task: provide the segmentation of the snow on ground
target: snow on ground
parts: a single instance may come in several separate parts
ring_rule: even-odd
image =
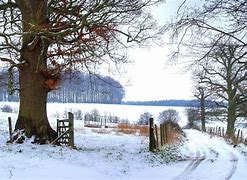
[[[247,173],[246,169],[247,161],[246,157],[237,150],[231,145],[226,144],[223,138],[217,137],[213,137],[207,134],[194,130],[187,130],[186,133],[188,140],[186,145],[188,149],[184,152],[189,152],[188,159],[191,159],[189,164],[188,163],[183,171],[177,177],[177,179],[217,179],[221,180],[226,179],[232,179],[241,180],[247,178]]]
[[[156,160],[153,154],[147,151],[147,138],[133,135],[119,135],[111,133],[107,134],[102,134],[94,133],[86,127],[83,132],[76,134],[75,141],[77,149],[72,149],[65,147],[46,145],[41,146],[32,144],[27,141],[25,145],[11,144],[5,144],[6,139],[1,136],[0,145],[0,169],[1,179],[72,179],[136,179],[140,176],[142,176],[142,172],[147,172],[154,171],[153,173],[165,166],[160,159]],[[146,179],[149,179],[154,175],[150,172]]]
[[[64,146],[42,145],[31,144],[31,140],[22,145],[18,144],[6,144],[8,137],[7,117],[12,117],[14,126],[16,117],[16,113],[4,113],[0,112],[0,179],[29,180],[43,179],[47,180],[60,179],[65,179],[78,180],[82,179],[93,180],[97,179],[130,180],[149,179],[153,180],[186,179],[206,179],[221,180],[230,179],[243,180],[247,179],[247,173],[246,169],[247,161],[247,147],[243,145],[234,148],[226,143],[222,138],[215,137],[193,130],[185,130],[187,138],[181,143],[164,147],[162,151],[155,153],[148,152],[148,138],[140,136],[115,133],[109,129],[103,129],[104,133],[96,133],[91,129],[83,127],[83,121],[75,120],[75,144],[78,149],[72,149]],[[138,112],[138,117],[140,112],[144,111],[143,107],[135,107],[115,106],[105,106],[104,109],[111,108],[120,111],[122,107],[123,114],[129,114]],[[51,105],[53,109],[49,109],[50,112],[56,112],[56,108],[61,112],[62,106],[55,105]],[[153,112],[160,112],[164,107],[159,107],[160,109],[153,108]],[[55,127],[55,118],[50,118],[51,124]],[[69,105],[65,105],[63,108],[68,109]],[[85,105],[82,109],[86,109]]]
[[[7,131],[1,132],[0,141],[0,171],[1,179],[29,180],[44,179],[48,180],[57,179],[70,179],[75,180],[86,179],[90,180],[101,179],[114,179],[124,180],[128,179],[132,180],[143,179],[161,180],[168,179],[212,179],[216,180],[231,179],[242,180],[246,179],[247,175],[246,167],[247,163],[246,156],[240,153],[239,149],[235,149],[229,145],[221,138],[213,137],[194,130],[185,130],[187,137],[186,141],[177,145],[164,147],[168,150],[155,153],[148,152],[148,138],[134,135],[116,134],[105,128],[106,133],[96,133],[88,128],[82,128],[75,132],[75,142],[77,149],[72,149],[64,146],[38,145],[32,144],[31,140],[23,144],[5,144],[8,137]],[[173,156],[180,161],[174,162],[166,163],[167,159],[173,159],[169,155],[169,151],[173,152]],[[247,148],[243,146],[241,149],[247,152]]]

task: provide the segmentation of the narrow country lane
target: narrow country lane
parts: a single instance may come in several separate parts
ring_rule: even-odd
[[[182,170],[174,179],[178,180],[193,179],[206,179],[223,180],[234,179],[239,180],[243,180],[247,178],[247,171],[244,169],[247,163],[246,157],[240,153],[230,145],[229,145],[221,138],[215,137],[211,137],[210,135],[194,130],[185,130],[188,140],[187,145],[190,153],[188,153],[187,158],[188,162]]]

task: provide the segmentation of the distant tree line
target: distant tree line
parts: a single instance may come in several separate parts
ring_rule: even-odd
[[[108,76],[94,75],[87,74],[79,72],[77,72],[69,77],[64,77],[64,80],[57,89],[52,91],[48,93],[48,102],[74,103],[106,103],[111,104],[109,103],[117,104],[121,102],[125,94],[123,86],[119,82]],[[19,94],[17,90],[10,95],[8,91],[8,82],[7,84],[8,75],[1,73],[0,77],[1,81],[0,92],[0,101],[19,101]]]
[[[133,105],[139,105],[156,106],[173,106],[190,107],[199,107],[200,105],[200,101],[195,99],[191,100],[165,100],[149,101],[130,101],[122,102],[122,104]],[[206,106],[215,106],[214,102],[208,101],[206,102]]]

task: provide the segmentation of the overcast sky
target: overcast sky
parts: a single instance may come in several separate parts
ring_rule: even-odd
[[[154,45],[149,49],[134,49],[129,52],[130,59],[134,61],[134,63],[128,66],[127,70],[126,78],[131,80],[130,81],[131,86],[125,87],[126,91],[126,96],[124,100],[127,101],[131,100],[138,101],[154,100],[175,99],[189,99],[193,98],[192,93],[192,83],[190,77],[191,76],[189,72],[183,72],[184,67],[182,66],[183,61],[179,60],[178,64],[170,66],[168,65],[169,59],[168,55],[171,53],[169,45],[165,45],[161,46]],[[171,16],[176,14],[177,9],[184,0],[166,0],[166,2],[159,6],[154,8],[154,17],[161,23],[163,23],[170,19]]]

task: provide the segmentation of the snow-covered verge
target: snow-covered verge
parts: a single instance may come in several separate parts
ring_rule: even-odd
[[[111,132],[104,134],[94,133],[91,129],[85,128],[81,132],[77,132],[75,139],[76,149],[72,149],[64,146],[40,145],[35,145],[31,143],[31,140],[23,144],[6,144],[6,136],[1,136],[0,143],[0,169],[1,179],[53,179],[137,179],[141,176],[146,179],[152,179],[153,176],[162,177],[168,177],[164,173],[163,169],[167,167],[167,162],[176,160],[174,158],[180,158],[178,147],[174,146],[166,147],[167,151],[159,152],[155,154],[148,152],[148,139],[144,137],[133,135],[116,134]],[[172,165],[176,167],[175,163],[171,163]],[[142,176],[144,172],[146,175]]]
[[[64,146],[42,145],[31,144],[31,140],[23,144],[6,144],[7,132],[1,132],[0,141],[0,171],[1,179],[31,180],[42,179],[70,179],[74,180],[85,179],[131,179],[150,179],[154,180],[163,179],[228,179],[244,180],[247,176],[246,165],[247,165],[246,156],[238,150],[229,145],[221,138],[210,136],[194,130],[186,130],[187,139],[183,142],[164,147],[164,150],[156,153],[150,153],[148,150],[148,138],[140,136],[115,133],[109,130],[104,133],[96,133],[88,128],[79,128],[75,134],[75,142],[77,149],[72,149]]]

